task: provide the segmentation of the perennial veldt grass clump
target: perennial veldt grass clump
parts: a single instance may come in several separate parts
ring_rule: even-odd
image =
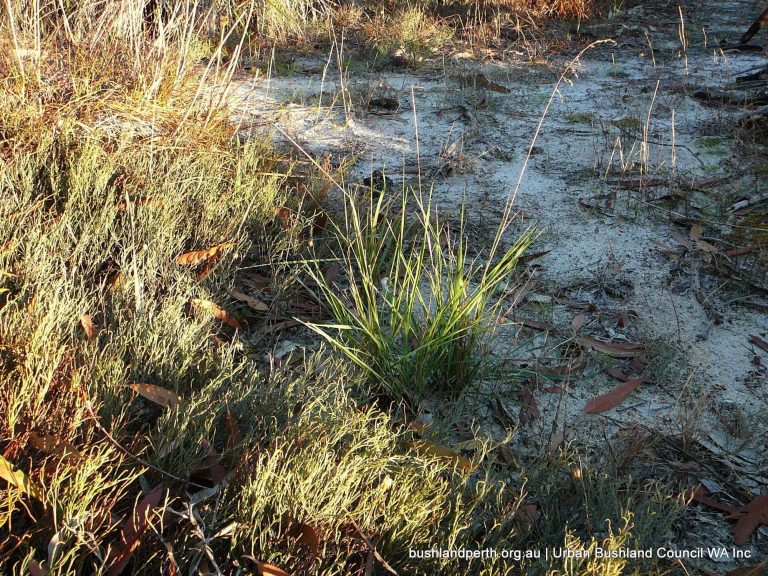
[[[495,247],[481,260],[468,258],[466,241],[461,228],[453,230],[443,226],[433,210],[430,197],[422,198],[417,191],[403,189],[399,197],[391,191],[375,192],[361,203],[349,194],[345,195],[345,221],[337,256],[348,273],[347,289],[343,292],[314,265],[310,270],[334,316],[336,324],[310,326],[367,373],[376,384],[397,400],[420,401],[433,392],[456,396],[476,381],[483,359],[482,342],[495,324],[501,300],[498,296],[514,279],[513,273],[519,258],[534,239],[533,232],[528,232],[504,251]]]

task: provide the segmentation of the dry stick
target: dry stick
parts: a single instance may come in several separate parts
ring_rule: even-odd
[[[222,54],[224,44],[235,31],[235,27],[243,20],[244,15],[241,15],[232,25],[230,29],[219,44],[210,59],[200,78],[197,88],[193,97],[186,109],[184,114],[175,132],[176,135],[180,134],[180,131],[192,113],[194,106],[202,95],[205,87],[205,83],[211,71],[213,64],[219,60]],[[247,21],[250,22],[251,14],[247,14]],[[241,41],[240,46],[243,46]]]
[[[420,161],[419,135],[418,128],[417,112],[415,98],[415,93],[413,85],[411,87],[411,96],[414,121],[415,150],[416,154],[417,171],[419,194],[422,195],[422,181]]]
[[[156,466],[140,458],[121,445],[103,426],[94,412],[90,400],[86,401],[86,409],[98,430],[118,449],[132,459],[142,465],[172,479],[191,486],[204,489],[209,487],[198,484],[190,480],[186,480]]]
[[[323,175],[339,189],[342,193],[346,193],[342,185],[314,158],[297,142],[278,125],[274,121],[269,123],[296,148],[300,152],[319,170],[323,173]]]
[[[513,205],[522,183],[530,159],[533,154],[534,147],[555,96],[559,91],[560,86],[575,65],[586,52],[595,47],[602,44],[617,44],[614,40],[606,39],[593,42],[579,52],[569,63],[565,68],[559,77],[555,86],[552,91],[542,114],[541,115],[522,166],[515,186],[511,194],[508,198],[502,215],[502,219],[493,242],[490,252],[491,256],[495,254],[501,242],[504,233],[511,223],[510,218]],[[492,258],[489,258],[488,265],[489,267]]]
[[[706,168],[706,164],[700,159],[699,155],[694,152],[691,148],[683,144],[675,143],[674,141],[670,143],[660,141],[649,138],[642,139],[631,131],[622,129],[620,131],[623,136],[643,141],[648,144],[652,144],[660,146],[684,149],[689,152],[694,159],[704,168]]]
[[[375,546],[365,535],[360,527],[353,518],[350,522],[357,532],[359,536],[369,548],[371,552],[381,565],[386,570],[391,574],[398,576],[398,574],[384,559],[378,552]]]
[[[6,0],[6,9],[9,19],[10,26],[14,45],[15,49],[15,53],[19,66],[22,76],[25,76],[25,71],[22,54],[19,46],[12,8],[10,0]]]

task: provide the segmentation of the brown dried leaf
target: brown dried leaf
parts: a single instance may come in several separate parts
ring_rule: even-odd
[[[729,513],[733,518],[740,517],[743,512],[726,505],[711,497],[710,492],[701,484],[692,495],[692,501]]]
[[[745,513],[742,517],[738,519],[732,529],[734,536],[734,542],[738,545],[742,545],[746,544],[752,534],[760,524],[765,523],[768,516],[768,495],[763,495],[755,498],[742,509]]]
[[[256,298],[234,289],[229,291],[231,296],[238,300],[246,303],[250,307],[256,310],[264,312],[267,312],[271,309],[268,305],[261,301]]]
[[[580,313],[574,317],[571,324],[571,328],[574,332],[578,332],[584,324],[586,317],[584,313]]]
[[[527,387],[523,386],[521,392],[522,403],[520,413],[520,423],[523,425],[527,424],[540,417],[540,411],[537,405],[535,398],[532,393]]]
[[[428,456],[435,456],[452,464],[464,472],[471,472],[473,468],[471,461],[449,449],[429,441],[419,439],[406,442],[407,445],[415,450],[418,454]]]
[[[558,375],[567,375],[581,370],[585,368],[587,363],[587,357],[582,353],[576,358],[567,363],[554,367],[538,366],[538,371],[543,374]]]
[[[591,347],[600,352],[613,357],[619,357],[623,358],[640,356],[644,351],[644,345],[637,343],[608,343],[589,337],[577,337],[576,340],[580,345],[587,348]]]
[[[559,432],[553,436],[548,444],[547,453],[550,455],[554,454],[555,450],[563,444],[565,440],[565,430]]]
[[[80,317],[80,322],[85,332],[87,340],[92,340],[97,337],[98,333],[98,329],[93,322],[90,315],[84,313]]]
[[[71,462],[81,460],[84,458],[77,448],[70,443],[64,440],[60,440],[53,436],[44,434],[40,435],[34,432],[30,432],[30,440],[33,446],[37,449],[48,454],[59,456],[65,461]]]
[[[768,343],[757,336],[753,335],[750,336],[750,341],[752,342],[763,350],[767,352],[768,352]]]
[[[280,568],[276,566],[266,563],[258,562],[257,565],[261,576],[289,576],[289,574]]]
[[[514,457],[514,454],[507,444],[501,444],[498,448],[497,460],[505,464],[510,465],[515,465],[516,461]]]
[[[517,509],[514,515],[514,521],[519,531],[524,531],[526,530],[537,522],[541,514],[538,504],[533,503],[531,504],[521,504]]]
[[[143,497],[137,504],[124,523],[120,538],[120,547],[115,558],[111,560],[107,576],[116,576],[121,573],[139,544],[143,535],[148,530],[150,513],[161,504],[163,489],[159,486]]]
[[[216,254],[205,261],[198,274],[198,279],[202,279],[206,278],[219,258],[219,254]]]
[[[320,549],[320,538],[315,529],[311,526],[305,523],[300,523],[299,528],[300,534],[297,541],[305,545],[311,552],[315,556],[319,555]]]
[[[242,444],[243,438],[240,428],[228,408],[225,417],[225,422],[228,433],[226,444],[227,450],[231,450]]]
[[[586,413],[598,413],[603,412],[612,408],[624,401],[630,394],[642,384],[648,380],[644,377],[640,377],[623,383],[613,390],[603,395],[599,396],[588,402],[583,411]]]
[[[703,228],[700,222],[696,222],[691,227],[689,235],[692,240],[696,241],[700,240],[703,234]]]
[[[150,401],[164,407],[172,407],[177,406],[182,402],[182,398],[173,392],[158,386],[152,384],[142,383],[133,383],[128,386],[133,391]]]
[[[626,382],[632,378],[626,374],[620,369],[616,367],[611,367],[604,370],[604,373],[613,377],[623,382]]]
[[[219,256],[224,251],[232,247],[234,243],[226,242],[207,249],[188,252],[182,254],[176,258],[176,263],[187,266],[193,266],[203,261]]]
[[[197,310],[208,314],[228,325],[236,329],[240,329],[240,324],[238,320],[232,316],[225,310],[215,303],[211,301],[203,299],[192,299],[191,302],[193,308]]]
[[[340,267],[335,264],[331,264],[326,270],[323,275],[325,281],[328,285],[332,284],[337,277],[340,271]]]
[[[749,253],[757,250],[761,250],[768,247],[768,245],[764,244],[754,244],[746,246],[732,249],[725,252],[724,254],[729,257],[741,255]]]
[[[214,447],[205,439],[200,442],[201,447],[207,452],[203,464],[194,468],[190,474],[190,480],[201,485],[209,484],[214,487],[222,483],[227,476],[227,472],[219,460],[219,456]]]

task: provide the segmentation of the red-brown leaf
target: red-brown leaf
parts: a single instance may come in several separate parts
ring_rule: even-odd
[[[311,526],[305,523],[301,523],[299,527],[300,534],[297,541],[308,547],[312,554],[316,556],[319,555],[320,549],[320,539],[315,529]]]
[[[238,300],[246,303],[250,307],[256,310],[264,312],[268,312],[270,310],[270,306],[254,297],[234,289],[229,291],[231,296]]]
[[[623,382],[626,382],[632,378],[626,374],[620,369],[616,367],[612,367],[604,370],[605,373]]]
[[[193,308],[210,315],[224,323],[236,329],[240,328],[240,324],[238,320],[217,304],[211,301],[203,299],[192,299],[191,302]]]
[[[128,386],[135,392],[154,403],[164,407],[169,407],[178,406],[182,401],[181,397],[171,391],[152,384],[140,383],[133,383]]]
[[[87,340],[93,340],[98,334],[98,330],[89,314],[82,314],[80,317],[80,322],[85,332]]]
[[[425,456],[433,456],[445,461],[465,472],[470,472],[474,469],[471,461],[449,449],[429,441],[419,439],[406,442],[407,445],[415,450],[419,454]]]
[[[159,486],[146,495],[138,502],[133,511],[124,523],[120,538],[120,546],[116,556],[110,563],[110,567],[108,571],[108,576],[117,576],[122,572],[141,540],[149,525],[149,517],[151,512],[159,506],[162,498],[163,488]]]
[[[58,439],[54,436],[30,432],[30,441],[35,448],[45,453],[61,457],[65,461],[69,462],[82,460],[83,456],[74,445],[67,441]]]
[[[599,396],[588,402],[584,409],[584,413],[599,413],[610,409],[616,406],[622,402],[636,389],[642,384],[648,380],[644,377],[640,377],[623,383],[613,390],[603,395]]]
[[[176,258],[176,262],[181,265],[192,266],[209,259],[218,257],[222,252],[232,247],[234,243],[226,242],[207,249],[199,250],[183,253]]]
[[[734,518],[742,515],[741,511],[724,504],[711,497],[710,492],[703,486],[699,486],[692,496],[692,500],[715,509],[729,513]]]
[[[580,313],[574,317],[571,323],[571,328],[574,332],[578,332],[584,324],[586,317],[584,313]]]
[[[519,419],[521,424],[524,425],[540,417],[540,411],[537,405],[535,398],[530,390],[524,386],[521,390],[522,403],[520,417]]]
[[[219,460],[218,454],[213,446],[206,440],[202,440],[200,444],[202,448],[206,451],[206,456],[203,465],[197,467],[190,473],[190,479],[198,484],[206,482],[210,483],[213,487],[222,483],[226,477],[227,473],[225,469]]]
[[[587,348],[591,347],[600,352],[613,357],[619,357],[624,358],[640,356],[644,351],[644,345],[637,343],[608,343],[589,337],[577,337],[576,340],[580,345]]]
[[[228,408],[225,421],[228,434],[226,442],[226,446],[228,450],[231,450],[242,444],[243,438],[240,428]]]
[[[750,341],[752,342],[763,350],[767,352],[768,352],[768,343],[757,336],[753,335],[750,336]]]
[[[760,524],[764,523],[768,515],[768,495],[762,495],[753,500],[743,508],[744,514],[736,523],[733,527],[734,541],[737,545],[742,545],[746,544],[752,534]]]
[[[271,564],[258,562],[257,565],[261,576],[289,576],[289,574],[280,568]]]

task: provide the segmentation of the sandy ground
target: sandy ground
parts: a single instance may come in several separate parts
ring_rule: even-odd
[[[434,198],[446,217],[456,216],[465,201],[473,240],[489,240],[506,202],[512,200],[526,226],[532,224],[544,230],[533,251],[549,250],[528,273],[529,285],[517,315],[558,327],[550,332],[506,325],[499,333],[505,342],[524,336],[540,349],[495,344],[497,356],[508,359],[509,377],[492,385],[507,409],[516,415],[520,408],[520,382],[516,372],[525,367],[558,366],[569,361],[572,319],[584,313],[579,334],[610,342],[640,342],[647,348],[641,366],[587,349],[587,366],[569,378],[531,379],[523,383],[532,391],[540,416],[517,436],[517,448],[542,450],[562,432],[566,439],[598,447],[633,430],[689,439],[725,472],[694,471],[693,478],[742,503],[768,490],[768,354],[749,341],[752,335],[768,340],[766,309],[742,304],[765,295],[733,279],[707,247],[725,250],[721,241],[739,225],[727,211],[733,203],[765,193],[765,181],[736,174],[735,126],[746,109],[696,100],[695,90],[724,87],[739,75],[767,63],[763,53],[720,51],[719,40],[737,38],[762,5],[754,1],[677,5],[662,2],[624,12],[620,21],[583,26],[581,45],[546,62],[488,62],[458,57],[442,66],[376,71],[355,63],[342,74],[335,59],[294,61],[288,74],[239,81],[234,94],[236,113],[251,128],[273,130],[278,141],[292,140],[313,157],[356,158],[345,179],[356,182],[375,170],[383,170],[398,184],[433,186]],[[619,405],[601,414],[582,414],[586,402],[619,386],[619,380],[602,372],[607,366],[650,378]],[[492,410],[470,405],[450,415],[498,436]],[[729,542],[728,524],[721,521],[722,530],[687,544]],[[576,56],[591,38],[612,39]],[[704,243],[696,242],[695,223],[701,223]]]

